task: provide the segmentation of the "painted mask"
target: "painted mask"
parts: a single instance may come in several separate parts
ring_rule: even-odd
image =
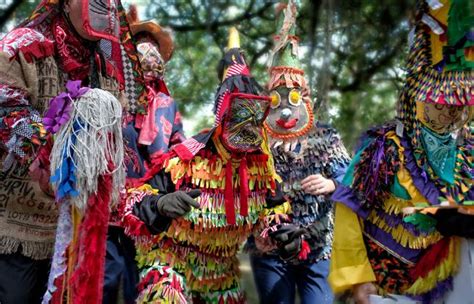
[[[418,102],[416,103],[417,109],[417,119],[421,121],[426,126],[437,133],[442,134],[453,132],[463,127],[472,117],[474,107],[458,106],[430,103]]]
[[[137,45],[137,50],[140,63],[146,80],[162,79],[164,75],[165,69],[165,63],[159,51],[159,47],[157,43],[150,39],[144,38],[139,41]]]
[[[230,152],[243,153],[253,152],[259,150],[264,139],[263,132],[263,123],[268,113],[270,98],[256,95],[237,93],[231,94],[230,107],[224,118],[222,125],[222,130],[221,139],[224,145]]]
[[[119,38],[120,23],[118,10],[119,0],[69,0],[66,4],[66,10],[71,22],[78,33],[85,39],[92,40],[106,39],[118,42]]]
[[[267,129],[273,137],[284,136],[293,136],[295,137],[303,134],[310,129],[313,123],[313,115],[311,105],[308,98],[304,98],[304,90],[300,87],[297,86],[289,88],[285,86],[277,86],[270,93],[271,101],[269,114],[265,124]]]

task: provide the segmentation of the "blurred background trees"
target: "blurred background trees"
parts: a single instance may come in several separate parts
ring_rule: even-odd
[[[331,123],[339,130],[348,146],[352,148],[361,132],[371,126],[393,118],[395,114],[395,104],[403,79],[403,66],[406,53],[410,11],[414,8],[414,0],[385,0],[381,1],[363,0],[300,0],[297,34],[300,38],[300,56],[310,82],[318,118]],[[174,32],[176,46],[174,56],[167,66],[167,82],[174,98],[178,101],[184,117],[187,134],[191,135],[200,128],[210,126],[213,121],[212,107],[215,90],[218,84],[215,68],[227,42],[227,31],[230,26],[236,26],[241,34],[241,42],[254,75],[262,85],[267,81],[266,61],[273,42],[272,35],[277,31],[274,10],[277,1],[257,0],[153,0],[129,1],[121,0],[127,6],[132,3],[138,5],[139,13],[145,19],[154,19]],[[38,1],[24,1],[12,16],[19,20],[28,15]]]

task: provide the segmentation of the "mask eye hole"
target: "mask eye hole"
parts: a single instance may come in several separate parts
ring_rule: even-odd
[[[276,91],[272,91],[270,94],[271,101],[270,106],[273,110],[274,109],[280,106],[281,100],[280,94]]]
[[[294,106],[298,106],[301,104],[302,96],[301,98],[301,93],[299,90],[293,89],[289,92],[288,99],[289,103]]]

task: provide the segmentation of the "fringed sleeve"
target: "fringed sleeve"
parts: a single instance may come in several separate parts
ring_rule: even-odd
[[[136,188],[130,188],[126,191],[125,198],[125,203],[123,207],[122,216],[123,225],[127,234],[133,237],[150,236],[153,234],[158,234],[168,229],[171,223],[172,219],[163,215],[159,214],[156,204],[159,198],[164,195],[174,191],[174,186],[171,181],[169,175],[162,170],[149,181],[149,183]]]

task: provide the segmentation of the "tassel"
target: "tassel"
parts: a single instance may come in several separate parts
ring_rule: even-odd
[[[231,161],[228,161],[226,167],[226,180],[224,197],[225,203],[225,207],[227,222],[230,225],[234,225],[236,224],[236,220],[233,190],[234,192],[233,185],[233,172],[232,165]]]
[[[104,272],[106,248],[106,239],[109,215],[109,203],[111,199],[112,189],[112,175],[105,175],[98,178],[98,185],[101,190],[89,197],[88,204],[88,208],[79,229],[78,264],[72,274],[70,284],[72,292],[72,304],[89,303],[102,303],[102,289],[104,277]]]
[[[298,260],[305,260],[307,259],[310,252],[310,247],[307,241],[303,239],[302,240],[301,249],[298,255]]]
[[[450,237],[445,237],[435,244],[431,246],[431,247],[422,257],[416,265],[410,272],[410,276],[415,279],[417,279],[421,277],[425,277],[426,275],[440,264],[445,261],[449,253]]]
[[[241,160],[239,169],[240,181],[240,215],[245,216],[243,217],[248,216],[248,196],[249,192],[248,185],[248,178],[247,161],[245,157],[244,156]]]

